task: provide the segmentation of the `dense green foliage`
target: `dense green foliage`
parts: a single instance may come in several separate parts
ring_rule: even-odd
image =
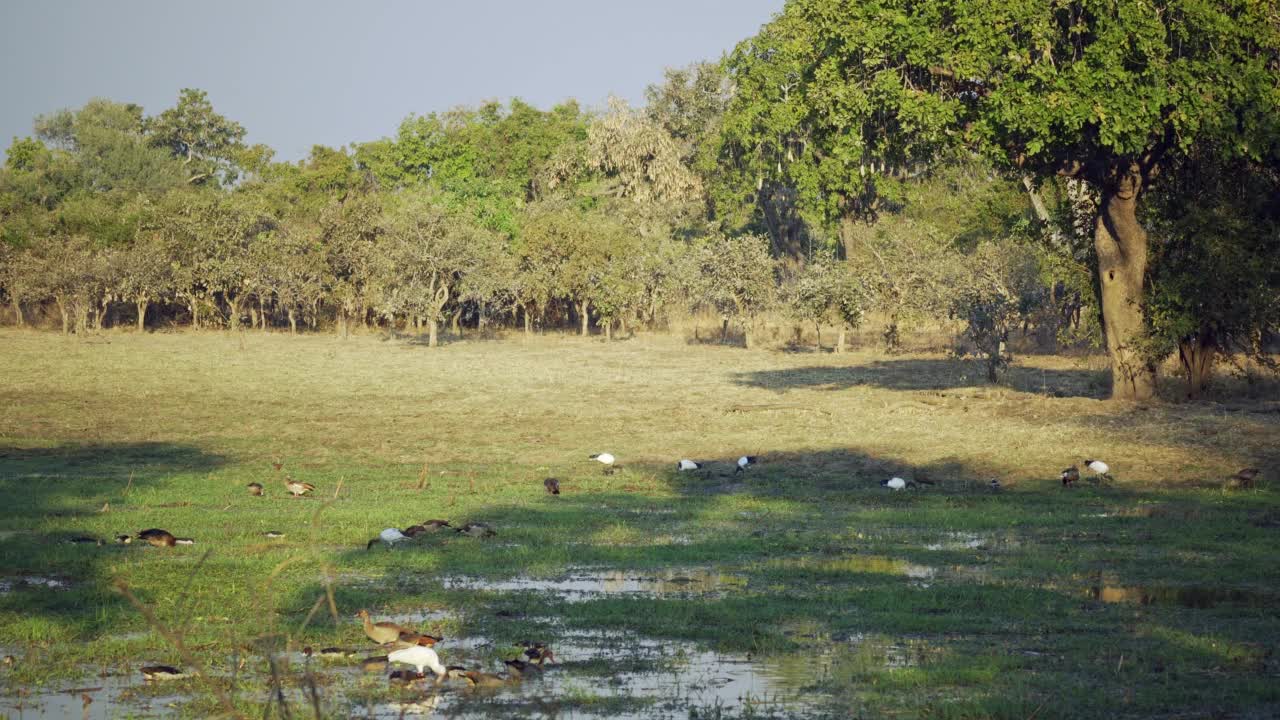
[[[1118,6],[1098,2],[1015,3],[795,0],[723,61],[669,70],[639,110],[615,100],[598,112],[569,101],[544,111],[518,100],[405,118],[393,136],[340,149],[318,147],[298,163],[272,162],[269,148],[245,145],[245,128],[215,111],[205,92],[183,89],[175,106],[148,117],[139,106],[102,100],[37,118],[34,137],[15,139],[0,177],[0,288],[14,322],[39,321],[55,307],[67,332],[116,322],[275,326],[348,329],[354,324],[428,331],[433,345],[441,325],[599,328],[604,333],[704,310],[738,325],[748,343],[759,318],[788,318],[799,326],[851,328],[873,316],[883,322],[886,349],[897,349],[901,323],[952,319],[965,328],[956,350],[984,354],[995,371],[1006,363],[1010,331],[1049,349],[1060,342],[1106,343],[1120,395],[1142,397],[1155,362],[1178,351],[1190,373],[1242,348],[1265,360],[1265,339],[1276,327],[1275,217],[1279,34],[1264,4],[1197,0]]]

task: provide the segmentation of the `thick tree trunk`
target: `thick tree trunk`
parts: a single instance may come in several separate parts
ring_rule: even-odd
[[[846,335],[846,330],[842,325],[838,332],[837,342],[835,348],[835,353],[841,354],[845,351]]]
[[[727,343],[727,337],[729,329],[729,317],[722,317],[722,323],[721,344]]]
[[[605,338],[607,342],[611,342],[612,338],[612,334],[611,330],[612,326],[612,320],[605,320],[603,321],[605,333]]]
[[[744,345],[746,349],[753,349],[753,321],[748,320],[743,323],[744,339]]]
[[[188,302],[189,310],[192,316],[193,329],[200,329],[199,308],[197,301],[193,299]]]
[[[294,309],[291,306],[287,311],[287,315],[290,326],[291,335],[297,335],[297,329],[296,314]]]
[[[145,322],[146,312],[149,305],[149,301],[145,299],[139,299],[134,302],[137,310],[137,330],[140,332],[145,332]]]
[[[581,336],[586,337],[589,333],[589,301],[583,301],[580,305],[581,329]]]
[[[1216,347],[1211,333],[1203,332],[1179,342],[1179,359],[1187,374],[1188,396],[1192,398],[1199,398],[1211,382],[1216,354]]]
[[[260,324],[259,329],[265,332],[267,328],[267,316],[263,300],[259,297],[258,306]]]
[[[429,339],[429,347],[437,347],[438,343],[438,327],[439,323],[437,319],[433,317],[428,321]]]
[[[1150,400],[1156,395],[1156,369],[1140,355],[1137,345],[1143,331],[1144,318],[1142,309],[1143,291],[1148,253],[1148,239],[1136,216],[1137,201],[1142,189],[1142,179],[1136,171],[1130,171],[1102,190],[1100,214],[1096,221],[1094,236],[1101,296],[1103,326],[1112,370],[1111,399],[1139,401]]]
[[[620,335],[628,336],[628,331],[627,324],[625,316],[619,317],[619,329]]]
[[[456,337],[462,337],[462,332],[460,323],[461,309],[460,307],[453,314],[451,320],[451,333]]]
[[[531,313],[529,307],[526,306],[522,307],[524,318],[524,332],[526,339],[532,337],[532,328]]]

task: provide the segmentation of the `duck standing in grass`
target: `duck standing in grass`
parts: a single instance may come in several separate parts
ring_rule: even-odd
[[[1109,465],[1103,461],[1094,459],[1085,459],[1083,462],[1086,468],[1095,474],[1095,477],[1099,480],[1113,480],[1109,473],[1110,469]]]
[[[457,533],[479,538],[486,538],[495,536],[496,532],[489,525],[484,523],[473,522],[454,529]]]
[[[262,484],[255,482],[251,482],[246,486],[250,495],[255,496],[262,496],[264,491]]]
[[[1062,471],[1060,475],[1061,482],[1064,487],[1069,487],[1074,483],[1078,481],[1080,477],[1079,470],[1077,466],[1074,465]]]
[[[295,480],[291,477],[286,477],[284,481],[285,487],[291,494],[295,498],[305,495],[315,490],[315,486],[309,483],[299,481]]]
[[[559,495],[561,491],[558,479],[552,477],[548,477],[542,482],[547,493],[553,495]]]
[[[735,474],[739,473],[743,473],[750,467],[758,464],[758,456],[741,456],[737,461],[735,470]]]
[[[139,668],[145,680],[149,682],[184,679],[189,675],[174,667],[165,665],[155,665]]]
[[[182,538],[176,537],[167,531],[162,529],[153,528],[140,531],[137,535],[137,539],[144,541],[154,547],[172,547],[176,545],[194,545],[195,541],[191,538]]]
[[[1235,474],[1228,482],[1228,487],[1246,489],[1251,489],[1255,487],[1257,478],[1261,473],[1260,468],[1244,468]]]

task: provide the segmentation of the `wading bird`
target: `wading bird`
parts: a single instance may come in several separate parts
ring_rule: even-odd
[[[395,528],[386,528],[380,532],[378,537],[372,539],[367,543],[366,550],[370,549],[376,544],[380,542],[385,544],[389,548],[394,547],[395,543],[411,539],[399,530]]]
[[[682,472],[700,469],[703,464],[687,459],[680,459],[677,464],[677,470]]]
[[[447,669],[440,663],[437,653],[430,647],[421,641],[390,652],[387,657],[389,662],[397,662],[413,666],[419,674],[424,674],[424,668],[430,668],[436,675],[436,684],[442,683],[447,674]]]
[[[747,468],[758,463],[758,456],[742,456],[737,460],[735,474],[745,472]]]
[[[1085,459],[1083,462],[1086,468],[1094,473],[1098,479],[1105,479],[1110,480],[1109,469],[1109,465],[1101,460]]]
[[[899,477],[892,477],[892,478],[881,481],[881,485],[895,491],[903,490],[907,486],[907,482],[903,479]]]
[[[589,459],[594,460],[600,463],[604,466],[603,472],[606,474],[612,474],[615,468],[616,459],[614,455],[606,452],[590,455]]]

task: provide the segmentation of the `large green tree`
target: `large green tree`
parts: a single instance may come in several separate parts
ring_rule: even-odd
[[[796,189],[803,205],[844,226],[875,213],[900,192],[901,184],[949,152],[979,148],[1008,170],[1040,177],[1067,175],[1087,181],[1100,197],[1093,236],[1105,336],[1112,367],[1114,398],[1147,399],[1155,393],[1155,371],[1138,346],[1144,324],[1142,304],[1148,261],[1148,236],[1139,219],[1139,204],[1152,179],[1200,143],[1211,142],[1225,154],[1262,158],[1276,142],[1280,104],[1280,30],[1274,3],[1254,0],[1166,0],[1118,3],[1108,0],[971,2],[967,0],[790,0],[780,15],[736,49],[727,62],[738,92],[726,116],[726,160],[745,168],[758,184],[777,179]]]

